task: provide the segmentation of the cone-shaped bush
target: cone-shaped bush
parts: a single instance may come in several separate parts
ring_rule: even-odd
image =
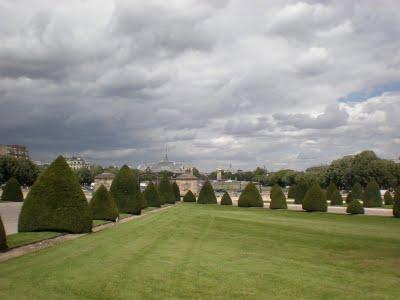
[[[183,202],[196,202],[196,198],[194,194],[193,194],[191,190],[190,190],[184,195],[183,200]]]
[[[389,190],[387,190],[384,195],[384,201],[385,205],[392,205],[393,203],[393,198]]]
[[[263,200],[256,186],[251,182],[249,183],[248,183],[243,191],[240,196],[238,202],[238,206],[241,207],[263,207],[264,205]]]
[[[173,182],[172,187],[173,192],[175,196],[175,202],[180,202],[181,200],[180,191],[179,187],[176,182]]]
[[[288,198],[290,199],[294,199],[295,195],[295,185],[291,185],[288,190]]]
[[[144,191],[144,197],[146,200],[148,206],[151,207],[161,207],[159,194],[155,186],[151,180]]]
[[[306,211],[317,211],[326,212],[327,210],[327,202],[326,197],[319,184],[315,183],[310,188],[307,192],[304,198],[302,208]]]
[[[217,200],[212,186],[210,182],[207,180],[204,184],[200,191],[197,201],[197,203],[202,204],[216,204],[217,202]]]
[[[396,187],[395,193],[393,199],[393,216],[396,218],[400,218],[400,187],[398,187],[397,189]]]
[[[159,185],[159,193],[166,203],[174,204],[175,202],[175,197],[174,193],[172,189],[172,186],[168,177],[164,174],[161,178]]]
[[[142,195],[138,181],[131,169],[125,164],[119,171],[116,175],[114,179],[110,188],[110,193],[112,197],[116,202],[118,209],[120,213],[127,213],[139,215],[141,214],[141,209],[143,202]]]
[[[275,185],[271,190],[271,194],[270,209],[287,209],[287,205],[286,198],[283,192],[281,187],[279,185]]]
[[[222,197],[221,200],[220,204],[223,205],[232,205],[232,200],[228,192],[225,192]]]
[[[331,196],[331,200],[330,204],[333,205],[343,205],[343,199],[340,193],[336,187],[334,188],[336,188],[333,192]]]
[[[115,221],[119,216],[118,209],[116,204],[114,200],[110,194],[104,186],[105,185],[101,185],[96,191],[93,196],[89,204],[89,207],[91,211],[93,220],[104,220]]]
[[[147,199],[145,198],[144,193],[143,191],[142,196],[142,201],[141,208],[142,210],[148,207]]]
[[[7,242],[6,235],[3,223],[0,215],[0,251],[3,251],[7,249]]]
[[[349,214],[364,214],[364,208],[360,201],[356,199],[353,199],[348,205],[346,211]]]
[[[352,203],[350,202],[354,199],[352,193],[353,192],[348,192],[347,196],[346,197],[346,204]]]
[[[356,182],[358,183],[355,183],[353,187],[351,193],[352,191],[352,195],[353,199],[357,199],[359,200],[363,199],[363,189],[360,183]]]
[[[3,192],[1,196],[1,201],[5,201],[22,202],[23,200],[23,196],[19,182],[14,178],[12,176],[7,182],[3,190]]]
[[[294,203],[297,204],[302,204],[303,202],[303,200],[309,188],[309,187],[306,181],[305,180],[301,180],[295,185],[294,190],[295,188],[294,197]]]
[[[76,177],[62,156],[59,156],[39,177],[32,187],[23,204],[19,218],[18,230],[21,232],[28,231],[52,231],[78,233],[90,232],[92,227],[92,218],[88,203]]]
[[[337,190],[338,190],[336,186],[332,181],[327,188],[326,193],[326,199],[328,200],[332,200],[333,194],[337,192]]]
[[[368,183],[364,192],[363,200],[364,204],[364,207],[381,207],[382,205],[382,200],[380,192],[379,186],[376,182],[376,181],[373,180]]]

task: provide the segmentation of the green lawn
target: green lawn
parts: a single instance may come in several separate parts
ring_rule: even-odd
[[[7,236],[7,240],[8,246],[9,248],[13,248],[29,244],[43,240],[56,237],[62,235],[62,233],[54,232],[22,232],[20,233],[12,234]]]
[[[365,216],[356,216],[228,207],[213,205],[182,204],[175,207],[74,240],[21,257],[0,264],[0,299],[119,299],[216,298],[262,299],[281,298],[293,299],[300,298],[395,299],[400,297],[400,219]]]

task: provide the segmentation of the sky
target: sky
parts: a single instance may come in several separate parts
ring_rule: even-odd
[[[170,159],[193,165],[204,171],[211,171],[218,167],[249,170],[262,165],[271,170],[290,168],[300,170],[368,149],[385,158],[398,158],[400,152],[400,0],[329,1],[278,1],[206,0],[145,1],[71,0],[67,1],[37,0],[0,0],[0,144],[27,144],[33,160],[49,162],[58,155],[80,155],[91,162],[105,165],[126,163],[133,166],[162,159],[167,145]]]

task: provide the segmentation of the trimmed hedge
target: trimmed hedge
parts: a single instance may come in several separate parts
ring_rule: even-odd
[[[152,181],[150,181],[146,188],[144,192],[144,197],[146,200],[148,206],[151,207],[161,207],[159,194],[157,190],[157,189]]]
[[[351,192],[352,192],[353,199],[357,199],[359,200],[363,199],[363,189],[360,183],[356,182],[358,183],[355,183],[353,187]]]
[[[346,204],[352,203],[350,202],[353,200],[354,200],[352,193],[353,192],[348,192],[347,196],[346,197]]]
[[[52,231],[78,233],[91,232],[92,226],[92,218],[88,203],[76,177],[62,156],[59,156],[40,176],[34,184],[23,203],[20,215],[19,216],[18,231],[22,232],[29,231]]]
[[[3,251],[7,249],[8,248],[7,244],[7,240],[5,231],[4,226],[0,215],[0,251]]]
[[[241,194],[238,201],[238,206],[241,207],[263,207],[264,205],[263,200],[256,186],[251,182],[249,182]]]
[[[327,188],[326,193],[326,199],[328,200],[332,200],[333,195],[335,194],[337,190],[338,190],[336,185],[332,182],[331,182]]]
[[[362,204],[359,200],[355,199],[350,202],[350,203],[347,207],[346,212],[349,214],[364,214],[364,208]]]
[[[119,216],[118,208],[114,200],[110,194],[104,186],[105,185],[101,185],[96,191],[93,196],[89,204],[89,207],[91,211],[93,220],[104,220],[115,221]]]
[[[384,201],[385,205],[392,205],[393,203],[393,198],[389,190],[387,190],[384,195]]]
[[[187,190],[189,191],[184,195],[183,200],[183,202],[196,202],[196,198],[194,194],[193,194],[191,190]]]
[[[180,191],[179,187],[176,182],[173,182],[172,187],[173,194],[175,195],[175,202],[180,202],[181,200]]]
[[[288,190],[288,194],[287,198],[292,199],[294,199],[295,195],[295,185],[291,185]]]
[[[3,190],[3,192],[1,196],[1,201],[24,202],[23,201],[23,196],[20,184],[19,183],[14,177],[11,177],[7,182]]]
[[[319,185],[320,184],[314,183],[307,192],[304,198],[302,208],[303,206],[303,210],[312,212],[313,211],[317,211],[326,212],[327,210],[327,202],[325,194]]]
[[[309,188],[309,186],[305,180],[301,180],[295,185],[294,190],[294,203],[297,204],[302,204],[305,196]]]
[[[127,213],[131,214],[140,215],[143,202],[143,196],[140,190],[140,186],[136,177],[130,168],[125,164],[119,171],[116,175],[114,179],[110,188],[110,193],[113,198],[116,202],[118,209],[120,213]]]
[[[220,205],[232,205],[232,200],[228,192],[225,192],[222,197],[221,200]]]
[[[197,201],[197,203],[202,204],[217,204],[217,199],[214,192],[213,188],[210,182],[207,180],[202,187],[199,194]]]
[[[400,187],[399,187],[397,188],[396,188],[393,199],[393,216],[396,218],[400,218]]]
[[[364,192],[363,201],[364,208],[365,207],[381,207],[382,205],[382,200],[379,185],[376,183],[377,182],[373,180],[368,183]]]
[[[175,195],[172,189],[172,186],[168,177],[166,174],[163,174],[160,181],[158,188],[160,196],[163,198],[164,202],[165,203],[175,204]]]
[[[275,185],[271,190],[271,194],[270,209],[285,209],[289,208],[287,206],[286,198],[283,192],[281,187],[279,185]]]
[[[331,195],[331,200],[330,204],[333,205],[343,205],[343,199],[339,190],[335,187],[336,189]]]

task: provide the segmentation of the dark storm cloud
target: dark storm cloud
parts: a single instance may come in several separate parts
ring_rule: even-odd
[[[33,158],[48,161],[60,153],[81,154],[90,160],[101,163],[133,164],[160,159],[167,143],[171,149],[170,156],[205,169],[232,164],[238,168],[246,169],[265,164],[270,169],[285,167],[301,168],[328,161],[338,156],[369,148],[387,157],[396,157],[400,143],[398,113],[400,100],[397,92],[386,93],[359,103],[337,103],[338,99],[354,92],[400,80],[400,41],[392,37],[399,35],[400,21],[396,13],[400,8],[398,1],[339,2],[335,1],[257,1],[250,5],[242,1],[101,1],[73,1],[54,3],[50,1],[0,1],[0,143],[21,143],[30,146]]]

